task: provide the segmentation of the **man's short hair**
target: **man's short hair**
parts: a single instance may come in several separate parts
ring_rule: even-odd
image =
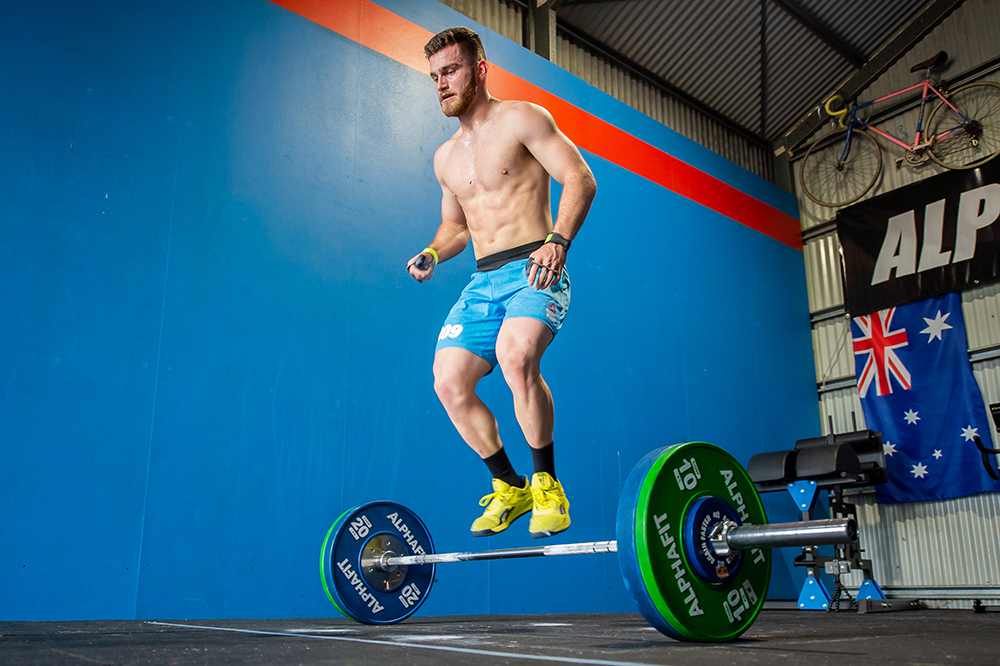
[[[428,60],[432,55],[453,44],[457,44],[473,63],[486,59],[484,49],[478,34],[469,28],[458,27],[444,30],[433,37],[424,47],[425,56]]]

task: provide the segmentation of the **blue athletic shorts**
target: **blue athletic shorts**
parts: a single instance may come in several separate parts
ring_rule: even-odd
[[[501,325],[508,317],[529,317],[544,322],[555,335],[561,327],[570,306],[571,287],[569,275],[564,267],[559,283],[539,291],[529,284],[526,270],[528,258],[511,262],[495,270],[475,273],[448,315],[440,332],[436,348],[461,347],[481,357],[495,367],[497,363],[496,343]]]

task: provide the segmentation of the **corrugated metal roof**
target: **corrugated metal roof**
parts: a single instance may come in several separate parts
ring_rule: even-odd
[[[928,0],[756,0],[567,0],[558,4],[557,17],[574,31],[594,40],[758,136],[771,141],[779,136],[856,68],[850,57],[854,53],[864,61],[928,4]]]

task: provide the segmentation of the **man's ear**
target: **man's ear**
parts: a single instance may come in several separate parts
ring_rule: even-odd
[[[489,66],[488,62],[485,60],[479,60],[477,64],[477,70],[479,82],[481,83],[485,81]]]

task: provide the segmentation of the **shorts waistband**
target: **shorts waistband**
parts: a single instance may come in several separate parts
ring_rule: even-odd
[[[491,254],[477,260],[477,272],[486,272],[495,270],[500,268],[508,263],[529,257],[532,253],[544,244],[544,240],[540,240]]]

